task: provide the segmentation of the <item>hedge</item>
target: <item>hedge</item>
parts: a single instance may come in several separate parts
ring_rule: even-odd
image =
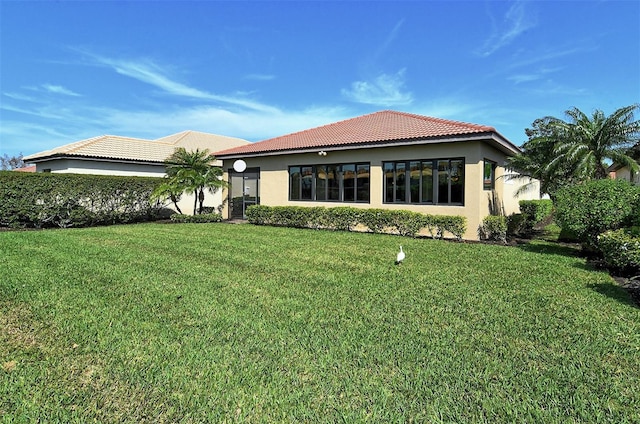
[[[508,226],[507,217],[491,215],[484,218],[478,230],[479,237],[483,240],[499,241],[505,243],[506,243]]]
[[[319,207],[277,206],[253,205],[247,208],[246,215],[249,222],[256,225],[266,225],[304,228],[329,229],[347,231],[352,231],[359,225],[366,227],[370,231],[376,233],[393,233],[411,237],[417,236],[424,228],[435,238],[442,238],[446,232],[451,234],[460,241],[466,230],[466,219],[461,216],[429,215],[403,210],[365,209],[349,207],[333,207],[329,208]]]
[[[181,214],[176,213],[171,215],[170,220],[176,223],[208,223],[221,222],[222,218],[221,214],[217,213],[204,213],[195,215],[191,215]]]
[[[631,229],[620,229],[613,231],[608,231],[602,234],[598,238],[598,246],[603,256],[606,265],[611,269],[624,275],[633,276],[640,275],[640,233],[636,230],[635,235]]]
[[[162,205],[149,200],[154,188],[162,182],[161,178],[111,176],[74,174],[25,173],[7,171],[0,174],[0,226],[32,228],[61,227],[61,228],[136,222],[153,220],[158,216]]]
[[[523,200],[519,201],[519,205],[523,220],[522,224],[525,230],[529,231],[533,229],[535,225],[539,223],[552,214],[553,208],[553,204],[551,200],[547,199],[542,199],[538,200]]]
[[[640,186],[635,186],[627,181],[604,179],[564,188],[558,191],[555,203],[555,220],[564,231],[574,234],[579,240],[588,246],[595,247],[599,235],[609,230],[614,230],[633,225],[640,208]]]

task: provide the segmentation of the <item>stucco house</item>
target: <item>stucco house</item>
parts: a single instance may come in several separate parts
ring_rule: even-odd
[[[616,179],[622,179],[633,183],[640,186],[640,173],[631,171],[630,167],[623,166],[616,164],[614,164],[609,167],[608,171],[611,178]]]
[[[35,165],[37,172],[68,173],[111,175],[159,177],[165,176],[165,160],[179,147],[183,147],[187,150],[206,149],[212,152],[249,144],[248,140],[194,131],[185,131],[153,140],[109,135],[105,135],[79,141],[24,157],[24,161]],[[205,206],[218,207],[222,204],[222,192],[205,196]],[[193,208],[193,197],[184,195],[179,205],[183,212],[190,213]],[[219,161],[216,165],[220,166],[223,162]]]
[[[519,211],[518,200],[536,198],[539,190],[531,190],[527,197],[515,198],[518,185],[505,177],[505,159],[518,153],[520,149],[491,127],[393,111],[382,111],[218,152],[215,157],[221,159],[230,187],[226,194],[229,200],[223,213],[229,218],[242,218],[247,207],[258,203],[270,206],[294,205],[301,206],[332,206],[345,205],[364,208],[404,209],[429,214],[466,216],[468,227],[465,239],[478,239],[477,230],[483,218],[498,210],[506,214]]]

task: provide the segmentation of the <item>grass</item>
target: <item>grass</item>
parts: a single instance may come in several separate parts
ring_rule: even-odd
[[[521,248],[375,235],[220,224],[145,224],[72,230],[0,232],[0,422],[364,422],[640,422],[640,311],[607,274],[592,269],[569,248],[542,241]],[[399,267],[393,264],[400,242],[408,257]]]

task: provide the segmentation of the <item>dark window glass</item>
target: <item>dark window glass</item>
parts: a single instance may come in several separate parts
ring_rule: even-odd
[[[354,202],[355,200],[356,177],[355,166],[354,164],[342,165],[343,187],[343,202]]]
[[[409,193],[410,197],[408,200],[409,203],[420,203],[420,194],[421,172],[421,162],[417,161],[413,161],[409,163],[409,173],[410,177],[409,181]]]
[[[422,163],[422,171],[421,180],[422,188],[422,196],[421,201],[424,203],[433,203],[433,161],[426,161]]]
[[[384,170],[384,174],[385,182],[384,187],[385,197],[384,201],[390,203],[394,201],[394,195],[393,197],[394,189],[394,182],[395,178],[394,167],[394,163],[388,162],[383,164]]]
[[[438,203],[449,203],[449,160],[442,160],[438,162]]]
[[[313,200],[313,195],[312,197],[313,191],[312,189],[313,185],[313,168],[310,166],[301,167],[301,195],[300,200]]]
[[[462,160],[450,160],[450,196],[449,203],[460,204],[464,203],[464,164]]]
[[[336,201],[340,201],[340,195],[339,166],[333,165],[328,165],[327,168],[327,179],[328,195],[327,200]]]
[[[327,173],[325,165],[320,165],[316,167],[316,200],[323,201],[327,199]]]
[[[301,180],[300,167],[290,167],[290,200],[300,200],[301,184]]]
[[[357,166],[357,196],[356,200],[361,201],[368,202],[370,199],[370,166],[366,164],[362,164]]]
[[[404,203],[406,200],[406,165],[403,161],[396,164],[396,179],[395,200],[393,201]]]
[[[484,161],[483,190],[493,190],[495,187],[495,173],[496,163],[485,159]]]

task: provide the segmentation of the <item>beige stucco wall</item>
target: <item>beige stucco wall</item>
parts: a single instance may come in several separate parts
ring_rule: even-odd
[[[640,173],[636,173],[632,176],[631,170],[627,167],[623,167],[615,171],[615,178],[618,179],[623,179],[623,180],[632,182],[636,184],[640,185]]]
[[[249,168],[260,168],[260,203],[269,206],[293,205],[310,207],[315,206],[329,207],[343,205],[361,208],[373,208],[400,209],[436,215],[459,215],[467,217],[467,226],[466,239],[478,239],[477,230],[483,218],[490,215],[490,202],[493,197],[492,191],[483,190],[483,168],[485,158],[497,163],[495,191],[506,214],[519,211],[518,200],[513,198],[513,190],[505,189],[504,168],[505,154],[485,143],[468,141],[448,143],[335,151],[327,150],[327,156],[319,156],[317,152],[249,158],[243,158]],[[465,158],[465,187],[464,206],[401,204],[383,204],[383,177],[382,162],[418,159],[452,159]],[[296,201],[288,201],[288,193],[289,181],[288,166],[355,163],[356,162],[369,162],[371,166],[370,171],[370,203],[351,203]],[[231,168],[235,159],[224,160],[223,169],[227,170]],[[223,216],[228,217],[228,209],[224,209]],[[228,174],[224,177],[228,182]]]
[[[63,159],[55,159],[53,160],[40,162],[36,163],[36,172],[44,172],[48,170],[53,173],[67,173],[101,175],[128,176],[153,177],[165,177],[165,168],[163,164],[142,164],[122,162],[93,160]],[[206,192],[205,197],[204,206],[218,208],[222,205],[222,190],[215,193]],[[178,205],[182,212],[186,214],[193,214],[194,195],[188,194],[184,194],[178,203]],[[173,203],[167,202],[166,207],[174,209]],[[218,161],[217,165],[221,165],[222,161]]]

